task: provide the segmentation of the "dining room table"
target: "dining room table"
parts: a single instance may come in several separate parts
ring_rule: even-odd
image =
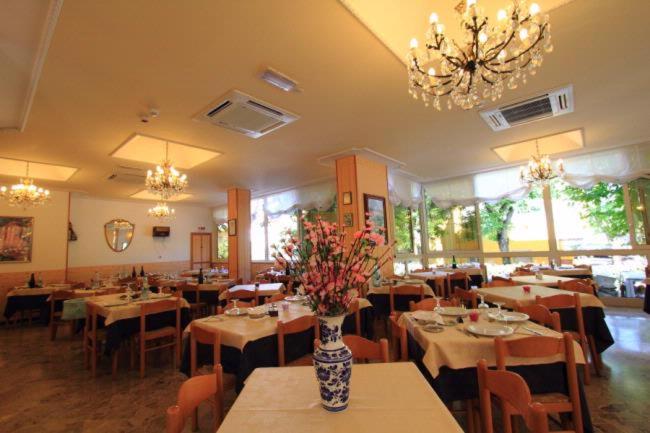
[[[221,335],[221,362],[225,372],[236,375],[236,390],[240,391],[246,379],[255,368],[278,366],[277,325],[278,321],[286,322],[301,317],[314,314],[309,306],[299,300],[293,302],[283,301],[276,303],[279,315],[273,316],[268,314],[255,318],[248,315],[234,316],[223,314],[205,317],[194,321],[200,325],[218,330]],[[285,347],[287,363],[312,351],[314,335],[311,331],[286,335]],[[359,298],[359,310],[361,322],[362,336],[369,338],[373,337],[372,320],[372,305],[366,298]],[[181,371],[189,376],[190,364],[189,336],[191,331],[191,325],[184,330],[184,338]],[[207,345],[199,344],[197,348],[197,356],[200,364],[213,364],[213,348]],[[351,334],[356,332],[356,323],[354,312],[346,316],[342,326],[342,334]],[[258,310],[268,308],[268,304],[257,307]]]
[[[437,431],[447,433],[462,433],[462,429],[449,410],[431,388],[413,363],[399,363],[356,364],[352,366],[349,406],[346,410],[334,414],[321,408],[319,389],[313,367],[258,368],[249,377],[243,390],[238,396],[218,430],[219,433],[305,433],[381,433]]]
[[[39,287],[17,286],[7,292],[4,301],[4,305],[3,314],[8,321],[17,313],[24,311],[39,311],[39,319],[41,323],[46,324],[49,322],[49,312],[48,299],[54,291],[69,289],[72,284],[64,283],[52,283]]]
[[[462,272],[466,273],[469,279],[469,285],[480,287],[484,281],[482,269],[478,267],[460,267],[456,268],[446,267],[435,267],[423,272],[414,272],[408,273],[407,277],[413,279],[418,279],[427,282],[438,293],[445,293],[441,290],[447,290],[446,286],[447,276],[456,272]]]
[[[414,360],[435,391],[445,403],[450,404],[455,401],[465,401],[479,398],[476,365],[479,360],[485,359],[489,367],[496,367],[496,358],[494,337],[483,334],[480,330],[498,325],[510,328],[511,334],[502,336],[505,340],[525,338],[538,335],[562,338],[560,333],[530,321],[503,323],[494,320],[499,310],[492,308],[485,311],[467,310],[461,323],[456,315],[448,316],[431,311],[408,312],[401,315],[398,322],[407,329],[409,358]],[[560,355],[540,358],[507,358],[506,368],[521,375],[535,394],[568,392],[564,363]],[[582,382],[580,382],[581,403],[585,432],[592,432],[591,418],[585,398]],[[585,364],[585,359],[579,343],[574,343],[576,364]],[[434,332],[427,331],[425,325],[434,322],[443,324]],[[477,312],[478,319],[475,323],[466,316],[473,311]],[[457,313],[458,308],[451,308],[449,312]],[[478,331],[470,332],[470,326],[474,327]],[[580,376],[582,368],[578,368]]]
[[[221,301],[225,301],[227,298],[227,292],[233,293],[239,291],[246,291],[252,293],[254,293],[257,288],[258,292],[258,297],[257,301],[258,305],[264,304],[264,298],[272,296],[276,294],[285,293],[286,289],[284,283],[265,283],[263,284],[244,284],[232,286],[226,290],[222,291],[219,297]]]
[[[390,313],[390,288],[402,286],[406,285],[422,287],[425,298],[436,296],[434,291],[429,284],[419,279],[387,279],[382,281],[376,286],[370,284],[367,289],[365,296],[372,304],[375,312],[378,317],[387,317]],[[395,308],[399,311],[409,311],[409,301],[420,302],[419,296],[413,295],[395,295]]]
[[[577,279],[573,277],[562,276],[556,275],[550,275],[543,273],[538,274],[540,275],[527,275],[511,276],[510,278],[515,282],[519,283],[523,285],[532,285],[552,287],[558,287],[560,282],[565,282]]]
[[[502,302],[507,309],[514,309],[518,306],[525,306],[535,304],[537,296],[546,297],[563,294],[574,296],[576,292],[568,291],[546,286],[530,284],[525,286],[529,288],[528,292],[524,289],[524,285],[516,286],[481,288],[477,289],[477,294],[482,295],[487,303]],[[596,349],[600,354],[615,343],[605,319],[605,307],[602,301],[594,295],[585,293],[580,293],[585,331],[587,335],[593,335]],[[571,309],[565,308],[553,309],[560,314],[562,329],[574,331],[578,330],[575,312]]]
[[[582,267],[558,267],[554,268],[541,268],[539,269],[542,274],[559,276],[570,277],[574,279],[582,279],[593,278],[593,272],[590,268]]]

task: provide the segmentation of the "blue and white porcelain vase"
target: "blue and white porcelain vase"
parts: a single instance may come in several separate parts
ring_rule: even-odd
[[[345,410],[348,406],[352,365],[352,354],[349,348],[342,341],[342,326],[345,315],[338,316],[319,316],[321,347],[314,349],[313,361],[320,390],[322,405],[326,410],[334,412]]]

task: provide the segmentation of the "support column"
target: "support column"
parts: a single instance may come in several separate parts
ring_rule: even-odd
[[[228,189],[228,253],[229,277],[235,279],[241,278],[245,281],[250,280],[251,274],[250,225],[251,223],[250,204],[251,197],[250,190],[235,188]],[[233,224],[235,229],[233,234]]]
[[[387,165],[355,155],[349,155],[336,160],[338,224],[347,234],[348,242],[352,240],[353,233],[364,228],[366,219],[365,196],[369,195],[383,198],[385,203],[385,209],[387,243],[393,243],[392,235],[393,215],[388,198],[388,180]],[[393,274],[393,253],[388,261],[381,271],[385,277]],[[351,203],[345,205],[344,196],[351,196]],[[381,255],[387,247],[380,247],[375,251]]]

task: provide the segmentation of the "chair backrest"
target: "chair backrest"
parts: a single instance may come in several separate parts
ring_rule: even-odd
[[[492,287],[502,287],[515,286],[520,284],[516,282],[515,282],[510,278],[503,278],[495,276],[494,276],[490,282],[485,282],[483,283],[483,287],[487,288]]]
[[[545,306],[551,310],[556,309],[568,309],[573,308],[575,311],[577,326],[581,341],[585,341],[586,337],[580,294],[576,292],[572,295],[567,294],[563,294],[545,297],[536,296],[535,303]]]
[[[411,272],[416,273],[428,272],[431,270],[427,268],[419,268],[421,269],[416,269],[413,271]]]
[[[511,273],[511,276],[531,276],[535,275],[535,273],[529,270],[520,269],[522,270],[517,270]]]
[[[214,403],[216,417],[213,430],[215,431],[221,423],[223,416],[223,389],[222,368],[220,364],[214,366],[214,373],[205,375],[195,376],[185,381],[180,387],[177,399],[177,404],[168,408],[166,414],[166,433],[181,433],[184,429],[185,422],[202,402],[214,397]]]
[[[65,300],[71,299],[75,297],[75,292],[72,290],[54,290],[51,295],[51,299],[52,301]]]
[[[85,289],[86,287],[86,283],[84,282],[77,282],[71,284],[71,289]]]
[[[458,286],[458,282],[461,282],[461,284],[466,290],[469,289],[469,282],[468,273],[461,271],[457,271],[447,274],[447,286],[450,292],[452,287]]]
[[[258,289],[252,290],[240,289],[242,290],[230,291],[231,290],[226,291],[226,300],[238,299],[242,300],[249,299],[258,300]]]
[[[466,302],[470,302],[471,308],[477,308],[477,295],[474,291],[466,290],[462,289],[458,287],[455,287],[453,297],[459,300],[461,304]]]
[[[257,305],[255,300],[250,301],[252,302],[238,301],[237,303],[237,307],[240,308],[249,308],[256,307]],[[226,311],[230,309],[234,308],[234,303],[230,300],[224,307],[218,306],[217,309],[217,314],[222,314]]]
[[[285,336],[288,335],[306,331],[313,327],[314,330],[315,338],[320,340],[320,332],[317,317],[312,315],[305,315],[287,322],[283,322],[282,320],[278,320],[277,325],[278,349],[278,360],[279,366],[283,366],[286,364],[285,359]]]
[[[558,312],[551,312],[545,305],[537,304],[522,306],[517,306],[516,310],[529,316],[531,320],[539,324],[549,327],[557,332],[561,332],[561,320]]]
[[[578,279],[572,279],[574,280],[562,281],[558,281],[558,289],[563,290],[594,295],[595,293],[594,287],[591,284],[584,280]]]
[[[389,317],[390,328],[391,332],[391,340],[396,343],[397,343],[397,347],[394,347],[394,350],[397,355],[398,361],[408,361],[407,340],[407,331],[405,326],[401,326],[398,322],[398,318],[399,316],[395,313],[391,313]]]
[[[374,360],[386,363],[389,362],[388,339],[382,338],[379,342],[375,342],[356,335],[343,335],[343,343],[350,349],[355,360],[363,361]]]
[[[180,335],[180,307],[181,303],[179,298],[172,298],[168,299],[164,299],[151,302],[143,302],[140,306],[140,333],[141,338],[147,330],[146,327],[146,316],[169,311],[175,311],[175,326],[177,335]]]
[[[393,312],[395,311],[395,302],[394,295],[405,295],[418,296],[420,297],[420,301],[424,299],[424,287],[421,285],[401,285],[397,286],[390,286],[389,291],[390,311]]]
[[[94,303],[90,302],[86,302],[86,318],[84,328],[85,333],[91,333],[96,337],[97,325],[97,307]]]
[[[285,299],[287,295],[283,293],[277,293],[273,295],[264,299],[264,303],[266,304],[270,303],[277,302],[281,301]]]
[[[359,303],[359,299],[355,297],[350,304],[348,310],[347,315],[354,315],[355,325],[355,331],[356,335],[360,336],[362,335],[361,320],[361,316]]]
[[[582,420],[574,344],[574,340],[570,333],[564,333],[561,338],[545,336],[532,336],[520,339],[511,339],[505,340],[500,337],[495,338],[495,347],[497,366],[498,370],[506,370],[507,358],[511,357],[518,358],[547,358],[553,356],[560,355],[564,359],[566,370],[566,384],[570,401],[573,409],[573,418],[575,423],[579,424],[578,431],[582,431]]]
[[[118,280],[118,284],[123,285],[137,281],[135,277],[125,277],[127,278],[122,278]]]
[[[436,300],[433,298],[425,298],[424,300],[417,302],[409,301],[409,311],[413,311],[422,310],[430,311],[434,309],[436,305]],[[454,299],[448,300],[439,299],[439,307],[453,307],[458,306],[458,299]]]
[[[190,364],[191,376],[195,376],[198,367],[197,364],[197,343],[213,346],[213,365],[221,364],[221,334],[218,329],[206,327],[195,321],[191,323],[190,334]]]
[[[527,427],[534,433],[549,433],[546,409],[539,403],[532,403],[532,398],[528,386],[522,377],[515,373],[501,370],[488,370],[486,361],[482,359],[477,364],[480,404],[483,423],[483,433],[493,433],[491,395],[496,395],[501,401],[510,404],[522,416]]]

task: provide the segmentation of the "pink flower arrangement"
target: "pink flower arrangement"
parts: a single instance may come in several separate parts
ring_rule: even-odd
[[[274,249],[273,256],[278,267],[289,269],[291,273],[302,285],[309,300],[312,309],[317,315],[332,316],[346,314],[350,304],[375,272],[385,264],[390,256],[390,246],[381,255],[375,256],[375,247],[384,245],[385,227],[377,228],[372,221],[368,220],[365,229],[354,233],[352,241],[347,245],[345,232],[339,232],[337,224],[325,222],[318,216],[315,223],[302,219],[304,234],[302,242],[289,233]]]

